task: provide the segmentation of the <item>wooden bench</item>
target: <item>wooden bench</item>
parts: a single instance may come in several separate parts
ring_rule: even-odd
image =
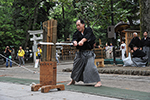
[[[104,63],[104,59],[95,59],[94,63],[96,66],[97,67],[105,67]],[[98,61],[98,65],[96,64]]]

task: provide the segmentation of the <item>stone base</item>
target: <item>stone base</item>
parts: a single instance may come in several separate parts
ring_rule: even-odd
[[[40,87],[41,89],[42,94],[43,93],[47,93],[48,92],[52,89],[58,89],[58,91],[65,90],[65,86],[63,84],[55,85],[47,85],[43,86],[40,84],[35,84],[37,85],[33,85],[31,88],[31,91],[38,91]]]

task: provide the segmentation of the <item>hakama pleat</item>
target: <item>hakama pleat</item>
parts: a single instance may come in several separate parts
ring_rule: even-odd
[[[74,60],[73,68],[71,76],[72,79],[78,82],[81,81],[83,81],[85,83],[90,83],[99,82],[100,80],[99,74],[97,68],[94,64],[95,55],[93,51],[79,51],[81,52],[77,52]]]
[[[150,47],[144,46],[143,48],[143,52],[147,54],[146,55],[148,56],[148,61],[150,64]]]
[[[133,58],[132,59],[132,60],[134,64],[134,66],[139,67],[145,67],[147,62],[148,58],[146,55],[144,58],[143,56],[143,59],[137,57]]]

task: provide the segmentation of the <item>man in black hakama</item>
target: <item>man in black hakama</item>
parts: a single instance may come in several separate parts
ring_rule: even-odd
[[[96,83],[95,87],[99,87],[103,84],[101,84],[99,74],[95,65],[94,64],[95,55],[93,51],[92,51],[94,43],[95,43],[95,39],[96,39],[93,33],[91,28],[90,27],[86,28],[85,27],[84,21],[82,20],[77,20],[76,24],[77,30],[74,34],[73,37],[73,45],[78,49],[78,53],[77,51],[75,57],[74,61],[72,73],[71,75],[72,81],[66,85],[68,85],[75,84],[75,80],[76,82],[83,81],[85,83],[92,83],[96,82]]]
[[[150,37],[146,36],[149,34],[146,32],[144,32],[143,35],[144,36],[141,40],[141,48],[142,46],[141,50],[142,49],[145,54],[146,52],[146,54],[148,57],[148,62],[150,65]]]
[[[139,67],[145,67],[148,59],[147,55],[141,50],[137,48],[139,47],[134,46],[133,48],[132,59],[132,60],[134,64],[134,66]]]
[[[129,46],[130,47],[132,52],[133,52],[133,46],[135,46],[139,48],[141,47],[141,41],[137,35],[137,33],[135,31],[133,34],[133,38],[130,43]]]

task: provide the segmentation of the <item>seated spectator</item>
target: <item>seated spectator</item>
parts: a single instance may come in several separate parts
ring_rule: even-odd
[[[139,47],[135,46],[134,45],[133,49],[132,55],[133,54],[132,58],[133,56],[132,60],[134,64],[134,66],[141,67],[145,67],[147,63],[148,58],[147,55],[141,50],[137,48]]]

